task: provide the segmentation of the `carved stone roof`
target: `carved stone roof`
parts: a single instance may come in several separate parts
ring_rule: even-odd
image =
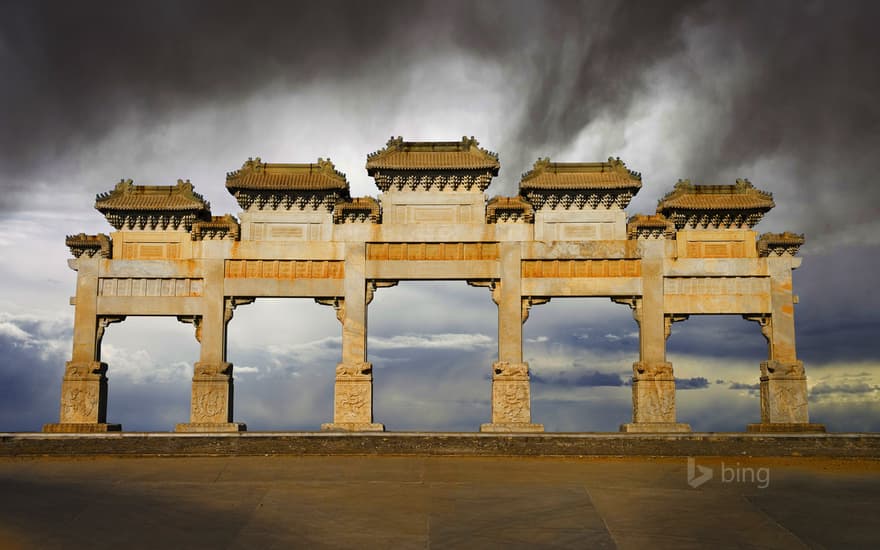
[[[775,206],[771,193],[758,190],[747,179],[738,179],[735,185],[695,185],[686,179],[678,181],[673,190],[658,201],[657,211],[672,220],[679,229],[686,227],[697,228],[707,228],[752,227],[759,222],[763,215]]]
[[[479,147],[479,143],[472,137],[464,137],[459,141],[436,141],[426,142],[404,141],[402,137],[392,137],[387,143],[385,148],[368,155],[366,166],[369,175],[373,176],[377,170],[489,170],[497,176],[500,165],[497,154]]]
[[[274,190],[278,191],[287,190],[298,191],[349,190],[349,185],[344,174],[338,171],[330,160],[319,158],[317,163],[307,164],[271,164],[262,162],[258,156],[256,159],[249,158],[240,169],[227,174],[226,186],[233,194],[235,190]]]
[[[95,208],[103,214],[115,229],[144,230],[190,229],[192,223],[198,219],[210,219],[210,204],[200,195],[194,192],[193,185],[188,181],[179,180],[175,186],[146,186],[134,185],[130,179],[120,181],[113,190],[96,196]]]
[[[520,190],[606,190],[629,189],[636,191],[641,188],[641,175],[626,168],[625,164],[619,159],[609,158],[608,162],[580,163],[551,163],[549,158],[539,158],[531,170],[523,174],[520,186]]]
[[[782,233],[765,233],[760,236],[757,243],[757,249],[760,257],[789,255],[794,256],[805,242],[805,238],[803,234],[798,234],[790,232]]]
[[[509,197],[495,196],[487,203],[486,211],[487,223],[496,223],[499,221],[518,221],[528,223],[534,223],[534,208],[526,199],[520,196]]]
[[[111,241],[107,234],[88,235],[84,233],[66,236],[65,243],[69,248],[72,254],[77,258],[83,256],[90,257],[99,256],[108,259],[111,255]]]
[[[676,184],[674,189],[661,199],[658,204],[657,212],[663,212],[673,209],[700,210],[719,210],[756,209],[768,211],[775,206],[771,193],[765,192],[757,189],[746,179],[738,179],[736,185],[693,185],[687,180],[681,180]]]
[[[661,214],[646,215],[642,214],[633,215],[628,221],[627,226],[627,234],[629,239],[638,239],[640,238],[647,239],[672,238],[675,233],[675,224],[671,221]]]
[[[135,211],[185,211],[210,212],[210,204],[199,194],[194,192],[193,187],[189,180],[184,181],[180,180],[173,186],[149,186],[133,185],[132,179],[119,181],[113,190],[96,196],[95,208],[104,213],[114,210]]]
[[[379,202],[373,197],[367,196],[365,197],[356,197],[350,200],[336,203],[333,212],[333,219],[334,223],[358,222],[366,222],[379,223],[381,215]]]
[[[240,235],[240,226],[236,218],[230,214],[226,214],[222,216],[212,216],[211,220],[198,221],[192,224],[191,233],[192,240],[217,240],[221,239],[238,240]]]

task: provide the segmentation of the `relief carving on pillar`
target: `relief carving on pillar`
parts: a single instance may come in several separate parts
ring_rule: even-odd
[[[354,380],[358,381],[367,380],[372,380],[372,365],[368,362],[361,363],[354,363],[338,364],[336,368],[336,380]]]
[[[633,387],[633,417],[635,422],[675,422],[675,393],[674,380],[635,380]]]
[[[216,387],[205,390],[201,390],[194,396],[192,405],[193,419],[194,422],[200,422],[212,420],[225,413],[227,400],[227,389],[224,387]]]
[[[500,361],[493,364],[493,380],[508,380],[512,379],[529,380],[529,371],[527,363],[512,363],[504,361]]]
[[[196,362],[194,365],[194,378],[212,378],[221,380],[225,380],[231,377],[233,365],[227,362],[217,363]]]
[[[369,422],[371,414],[370,408],[371,398],[371,385],[367,382],[362,383],[344,383],[336,385],[336,409],[335,416],[337,422]]]
[[[805,379],[805,371],[802,361],[788,362],[783,362],[771,360],[760,363],[761,375],[762,379],[792,379],[796,380]]]
[[[667,362],[644,362],[641,361],[633,363],[633,377],[635,381],[642,380],[674,380],[673,375],[673,368],[671,363]]]
[[[99,400],[98,388],[89,386],[84,388],[80,387],[68,388],[63,392],[61,402],[62,418],[76,421],[91,421]]]
[[[103,378],[107,369],[107,364],[98,361],[88,362],[79,362],[67,361],[65,367],[65,380],[99,380]]]
[[[509,381],[511,382],[496,382],[494,386],[493,419],[494,422],[528,422],[530,419],[530,399],[528,382]]]

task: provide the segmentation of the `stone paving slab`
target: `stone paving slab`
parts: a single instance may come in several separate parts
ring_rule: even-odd
[[[694,488],[689,485],[687,458],[606,458],[349,456],[206,457],[0,457],[0,548],[669,548],[791,548],[880,547],[880,526],[874,520],[880,505],[880,460],[860,459],[741,457],[698,458],[695,464],[713,471],[713,477]],[[742,472],[766,470],[765,483],[743,476]]]
[[[33,456],[124,455],[147,456],[290,455],[542,456],[807,456],[880,458],[880,433],[788,434],[726,433],[563,433],[517,434],[394,432],[386,433],[279,432],[205,433],[122,432],[118,433],[58,434],[34,433],[0,433],[0,456]]]

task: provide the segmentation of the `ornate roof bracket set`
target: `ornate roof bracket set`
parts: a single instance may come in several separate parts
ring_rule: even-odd
[[[824,426],[808,422],[806,374],[796,354],[792,273],[802,262],[796,255],[805,238],[792,233],[757,235],[753,228],[774,205],[772,196],[742,179],[731,185],[697,185],[681,180],[659,202],[655,214],[626,216],[625,209],[642,185],[642,177],[618,159],[592,163],[563,163],[540,159],[521,177],[518,196],[487,198],[485,191],[500,169],[499,157],[470,138],[447,142],[410,142],[398,137],[367,157],[366,169],[381,192],[378,197],[352,197],[347,179],[328,158],[307,164],[271,164],[254,157],[226,176],[226,186],[243,210],[237,215],[213,215],[207,202],[187,180],[172,186],[140,186],[127,179],[97,197],[95,206],[116,230],[110,234],[67,236],[77,276],[73,351],[63,373],[59,422],[45,425],[48,432],[96,432],[122,429],[107,421],[108,365],[101,361],[101,340],[108,325],[134,315],[169,316],[194,325],[201,352],[193,371],[190,420],[176,425],[180,432],[220,432],[246,429],[233,415],[233,365],[226,360],[226,333],[236,308],[262,297],[302,297],[333,307],[342,326],[341,361],[335,365],[334,415],[321,429],[353,432],[384,430],[373,416],[373,369],[366,352],[368,306],[375,292],[404,280],[461,280],[487,289],[498,308],[498,358],[491,366],[491,417],[479,429],[489,432],[541,432],[544,426],[531,421],[530,367],[522,358],[522,327],[532,307],[563,297],[606,297],[631,308],[640,330],[639,358],[632,366],[633,417],[621,425],[621,432],[690,432],[690,426],[676,419],[674,368],[665,355],[672,324],[706,314],[733,314],[758,323],[768,343],[768,358],[755,369],[760,389],[760,421],[746,427],[755,432],[824,431]]]

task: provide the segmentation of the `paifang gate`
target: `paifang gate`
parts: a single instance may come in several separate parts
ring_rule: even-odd
[[[691,427],[676,421],[674,368],[666,359],[666,343],[672,323],[700,314],[734,314],[759,323],[768,343],[768,359],[760,364],[761,423],[748,425],[750,431],[821,431],[822,425],[808,423],[806,372],[796,356],[792,272],[802,261],[795,257],[804,237],[790,233],[757,235],[751,228],[775,205],[771,195],[740,179],[733,185],[696,185],[681,180],[659,202],[656,214],[627,217],[624,209],[641,187],[641,177],[617,159],[593,163],[556,163],[540,158],[521,179],[518,196],[487,199],[485,191],[500,167],[497,155],[481,148],[473,137],[451,142],[411,142],[393,137],[383,149],[367,156],[366,168],[381,192],[379,198],[350,196],[348,181],[328,159],[309,164],[270,164],[254,158],[227,175],[226,187],[243,209],[239,216],[211,216],[210,207],[187,180],[172,186],[140,186],[127,179],[97,198],[96,207],[116,230],[111,234],[68,236],[77,278],[72,358],[64,368],[59,423],[45,425],[44,432],[95,432],[121,429],[107,421],[107,365],[101,361],[101,341],[106,326],[131,315],[172,316],[193,325],[201,348],[192,381],[190,422],[176,425],[179,432],[242,431],[246,426],[233,420],[233,365],[226,361],[226,328],[236,307],[262,297],[307,297],[334,308],[342,325],[342,361],[336,367],[334,417],[324,430],[365,431],[384,429],[373,417],[372,365],[366,361],[367,311],[375,291],[403,280],[460,280],[487,288],[498,308],[498,357],[492,368],[492,413],[482,432],[538,432],[544,427],[531,422],[529,368],[522,358],[522,327],[532,307],[555,297],[606,297],[630,307],[639,326],[640,354],[633,366],[633,416],[622,432],[687,432]]]

